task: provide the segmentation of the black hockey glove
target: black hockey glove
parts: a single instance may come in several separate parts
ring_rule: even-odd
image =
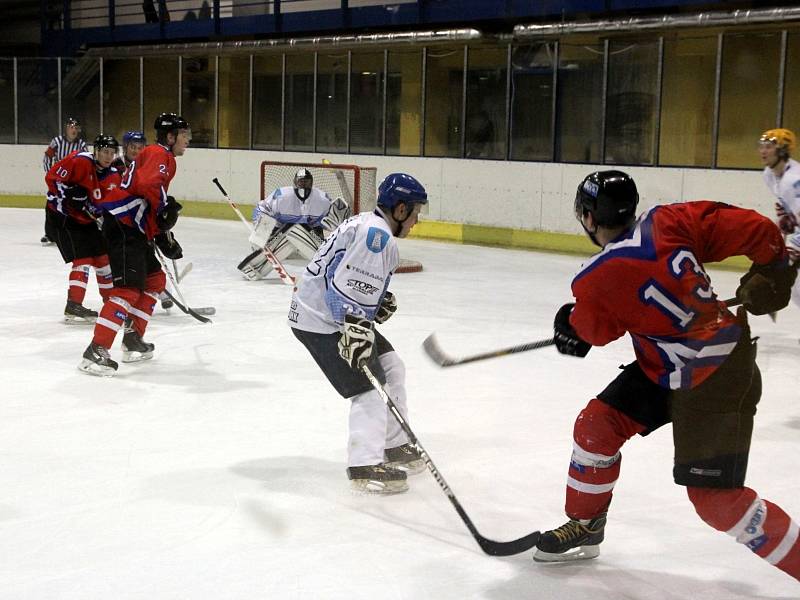
[[[87,190],[83,187],[79,185],[74,185],[67,188],[64,193],[64,197],[68,200],[76,202],[84,202],[88,201],[88,194]]]
[[[345,317],[344,328],[338,346],[339,353],[342,359],[346,361],[352,369],[358,370],[367,363],[372,355],[375,337],[371,322],[364,318],[348,314]]]
[[[554,337],[556,348],[560,353],[584,358],[593,346],[580,338],[570,323],[569,318],[575,303],[567,303],[560,308],[555,317],[554,322]]]
[[[167,231],[173,228],[177,221],[179,213],[183,206],[175,200],[173,196],[167,196],[166,207],[157,215],[157,225],[161,231]]]
[[[171,232],[165,231],[155,236],[154,241],[156,245],[165,257],[174,260],[182,258],[183,256],[181,247]]]
[[[767,265],[752,264],[750,269],[740,280],[740,284],[736,292],[736,296],[750,314],[761,315],[777,312],[787,306],[791,295],[791,289],[797,276],[797,267],[789,265],[788,260],[781,260]]]
[[[379,324],[383,324],[385,322],[396,312],[398,306],[397,304],[396,297],[392,292],[387,291],[384,296],[380,305],[375,315],[374,321]]]

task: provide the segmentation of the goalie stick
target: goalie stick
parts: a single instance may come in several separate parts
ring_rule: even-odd
[[[211,323],[212,320],[198,313],[188,306],[188,304],[182,294],[173,274],[167,265],[166,260],[161,251],[157,246],[153,247],[163,267],[165,272],[173,287],[180,301],[165,288],[165,292],[182,311],[188,314],[197,320],[203,323]]]
[[[442,349],[437,340],[435,333],[431,333],[423,342],[423,348],[425,352],[435,363],[441,367],[448,367],[528,351],[547,347],[555,344],[554,338],[550,338],[534,342],[527,343],[487,352],[458,358],[450,356]],[[740,300],[735,297],[723,301],[728,307],[732,307],[742,304]],[[769,315],[774,319],[773,313]]]
[[[420,444],[417,438],[381,384],[370,371],[369,367],[365,365],[362,371],[379,394],[384,402],[407,436],[411,444],[416,447],[427,467],[448,498],[477,543],[484,552],[492,556],[508,556],[521,553],[528,550],[537,544],[541,535],[539,531],[534,532],[516,540],[505,542],[500,542],[489,539],[480,534],[426,451]]]
[[[283,283],[293,286],[295,283],[295,278],[287,272],[283,265],[270,249],[265,246],[261,250],[271,264]],[[252,235],[253,231],[253,226],[243,215],[236,204],[231,199],[217,178],[213,178],[212,182],[216,185],[231,207],[236,213]]]

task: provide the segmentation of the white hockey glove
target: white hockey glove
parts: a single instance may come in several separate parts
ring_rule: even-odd
[[[372,354],[375,338],[371,323],[367,319],[348,314],[345,317],[344,328],[338,345],[339,353],[342,359],[346,361],[352,369],[358,370],[368,362]]]
[[[374,321],[379,324],[384,324],[396,311],[398,306],[397,304],[396,297],[392,292],[387,291],[384,296],[378,309],[375,315]]]

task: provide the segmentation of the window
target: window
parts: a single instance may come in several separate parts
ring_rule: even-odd
[[[512,105],[511,147],[510,158],[518,160],[552,160],[552,144],[553,76],[555,56],[555,43],[550,42],[538,44],[513,47],[511,63],[512,73],[511,91]]]
[[[453,48],[441,47],[429,48],[427,52],[426,77],[425,140],[424,152],[426,156],[461,157],[461,125],[464,67],[464,48],[460,46]]]
[[[14,127],[14,64],[12,59],[0,59],[0,143],[14,143],[14,136],[15,132]]]
[[[596,38],[582,43],[577,41],[559,44],[559,64],[558,79],[556,161],[565,162],[598,163],[601,157],[603,67],[604,53],[603,46]]]
[[[250,112],[250,60],[248,56],[219,57],[219,73],[218,77],[219,87],[218,95],[219,101],[219,113],[218,117],[219,129],[217,146],[221,148],[249,148],[250,142],[249,136]]]
[[[286,109],[285,116],[286,138],[285,150],[298,151],[313,151],[314,58],[314,54],[286,55]]]
[[[348,91],[347,87],[348,69],[348,56],[346,52],[341,52],[336,54],[318,53],[317,75],[316,132],[316,150],[322,152],[347,152],[347,113]]]
[[[350,151],[354,153],[366,153],[379,154],[383,153],[383,92],[385,76],[384,67],[384,52],[376,53],[353,54],[351,61],[351,92]]]
[[[144,88],[143,92],[144,102],[144,132],[147,137],[148,143],[154,142],[154,131],[153,126],[158,115],[164,112],[179,112],[178,85],[180,76],[177,57],[154,57],[144,59]],[[197,125],[189,121],[190,127]]]
[[[282,148],[282,84],[283,54],[254,56],[253,77],[253,148],[277,150]]]
[[[62,132],[64,121],[69,117],[77,118],[81,122],[82,128],[82,136],[90,146],[94,139],[100,133],[100,59],[86,57],[77,59],[62,59],[61,64],[61,118],[61,124],[56,123],[58,114],[52,114],[51,129],[48,140],[58,133]],[[21,117],[24,108],[36,100],[30,98],[26,99],[20,93],[19,104]],[[56,100],[54,96],[52,112],[56,112]],[[23,137],[20,128],[20,142],[24,143]],[[20,76],[19,81],[24,81]]]
[[[755,33],[724,35],[723,47],[717,166],[725,168],[760,168],[756,145],[759,135],[766,129],[775,127],[776,121],[780,50],[780,35],[776,33],[756,34]]]
[[[471,158],[501,159],[506,157],[506,99],[507,77],[507,48],[502,48],[470,48],[468,56],[466,124],[465,128],[466,142],[466,157]]]
[[[387,154],[416,156],[420,155],[422,72],[422,52],[419,50],[389,51],[387,82],[387,110],[386,139]]]
[[[182,62],[182,93],[181,116],[188,121],[192,131],[192,146],[201,147],[214,147],[216,143],[216,130],[215,82],[216,56],[198,56],[196,57],[183,57]]]
[[[710,167],[712,163],[712,144],[716,71],[717,36],[701,37],[677,37],[665,40],[660,131],[659,164],[671,166],[697,166]]]
[[[782,126],[791,129],[796,135],[800,135],[800,33],[793,33],[788,36],[787,56],[783,105],[783,113]],[[795,154],[799,153],[796,149]]]
[[[114,136],[121,143],[124,132],[131,130],[140,130],[140,97],[139,93],[140,69],[139,59],[103,59],[103,133]]]
[[[609,164],[638,165],[653,165],[654,161],[656,110],[658,94],[658,44],[654,42],[644,42],[624,40],[615,40],[610,43],[607,97],[605,162]]]

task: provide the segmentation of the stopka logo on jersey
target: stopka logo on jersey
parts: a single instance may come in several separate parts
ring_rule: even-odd
[[[355,279],[347,279],[347,287],[366,295],[371,295],[380,290],[379,288],[363,281]]]
[[[385,231],[375,227],[370,227],[367,236],[367,246],[370,251],[376,253],[380,253],[386,247],[389,237]]]

